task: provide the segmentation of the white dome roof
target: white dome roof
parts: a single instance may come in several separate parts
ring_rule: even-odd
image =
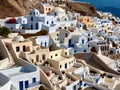
[[[13,40],[16,41],[24,41],[24,40],[23,36],[15,36]]]
[[[56,7],[51,11],[54,12],[66,12],[60,7]]]

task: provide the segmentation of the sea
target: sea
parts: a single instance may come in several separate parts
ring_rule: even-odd
[[[85,2],[89,3],[94,6],[95,6],[98,11],[106,12],[110,12],[114,15],[120,18],[120,0],[75,0],[73,1],[81,2]]]

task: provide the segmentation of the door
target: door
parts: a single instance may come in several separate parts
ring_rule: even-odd
[[[27,81],[25,81],[25,88],[28,88],[29,84],[29,82]]]
[[[24,90],[23,87],[23,81],[20,81],[19,84],[19,90]]]
[[[23,52],[25,52],[26,51],[26,47],[24,45],[23,47]]]

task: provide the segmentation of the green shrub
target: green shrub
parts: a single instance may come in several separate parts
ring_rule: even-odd
[[[0,35],[4,37],[8,37],[6,36],[11,32],[10,29],[9,29],[6,27],[0,27]]]

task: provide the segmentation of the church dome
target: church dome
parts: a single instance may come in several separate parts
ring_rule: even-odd
[[[60,7],[56,7],[51,11],[53,12],[55,12],[62,13],[60,12],[64,13],[65,11]]]

